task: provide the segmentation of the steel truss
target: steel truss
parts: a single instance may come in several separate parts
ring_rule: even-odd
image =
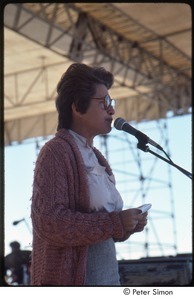
[[[89,63],[93,65],[102,65],[114,73],[115,79],[115,90],[119,87],[124,87],[133,92],[132,97],[120,96],[116,97],[123,100],[119,105],[127,107],[128,112],[135,108],[135,113],[127,119],[137,121],[163,118],[170,111],[175,115],[181,115],[189,112],[191,105],[191,81],[190,77],[191,69],[191,60],[183,53],[164,38],[157,35],[126,15],[111,4],[88,4],[80,3],[72,4],[56,3],[52,4],[42,3],[26,4],[11,4],[6,7],[5,26],[49,49],[61,55],[74,61],[81,61]],[[137,110],[137,105],[142,107],[140,116]],[[100,22],[97,17],[100,13],[103,17]],[[113,20],[110,27],[107,20]],[[150,113],[149,109],[152,106],[154,107]],[[143,104],[139,104],[140,97]]]
[[[56,83],[51,84],[51,82],[47,79],[52,76],[54,71],[61,63],[44,66],[44,59],[40,64],[40,68],[34,68],[30,70],[9,74],[5,78],[5,98],[7,107],[5,107],[5,122],[4,126],[5,136],[5,145],[11,145],[15,143],[21,143],[27,139],[34,138],[39,132],[38,136],[46,137],[53,134],[55,132],[57,125],[57,118],[55,106],[56,88]],[[37,89],[39,92],[39,97],[37,100],[34,94]],[[25,83],[25,89],[19,89]],[[11,82],[12,86],[12,90],[8,88]]]
[[[177,241],[176,224],[173,191],[171,166],[162,162],[157,158],[140,151],[137,146],[129,135],[123,132],[118,132],[114,128],[108,136],[102,136],[99,144],[102,151],[109,161],[113,170],[116,180],[117,187],[124,201],[124,208],[138,207],[142,204],[151,203],[152,207],[149,213],[148,224],[143,234],[131,236],[126,242],[116,244],[118,259],[135,259],[140,257],[163,256],[176,255],[178,250],[177,247]],[[170,156],[167,119],[162,121],[153,121],[149,123],[152,127],[147,127],[147,131],[152,131],[151,135],[156,134],[157,138],[164,147]],[[148,123],[141,123],[142,126],[148,125]],[[168,226],[168,233],[164,231]]]

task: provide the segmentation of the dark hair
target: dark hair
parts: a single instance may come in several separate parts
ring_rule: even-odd
[[[64,128],[68,129],[71,125],[72,119],[72,103],[74,103],[78,112],[85,113],[89,107],[91,98],[94,96],[96,89],[96,84],[104,84],[108,89],[112,86],[114,79],[113,74],[106,70],[102,67],[93,67],[86,65],[82,63],[73,63],[62,76],[57,86],[57,91],[58,95],[56,99],[56,106],[58,113],[58,125],[57,130]]]

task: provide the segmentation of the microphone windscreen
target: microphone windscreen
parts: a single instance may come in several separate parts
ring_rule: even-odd
[[[123,125],[127,122],[122,118],[121,119],[120,117],[116,119],[114,123],[114,127],[119,130],[122,130]]]

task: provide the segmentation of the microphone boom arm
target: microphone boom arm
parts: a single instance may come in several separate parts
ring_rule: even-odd
[[[172,160],[169,160],[163,157],[157,153],[151,150],[150,150],[149,146],[148,146],[144,143],[140,141],[138,141],[137,148],[145,152],[148,152],[163,160],[169,164],[176,168],[184,174],[191,179],[192,179],[192,174],[186,170],[179,166],[173,163]]]
[[[171,159],[161,146],[155,142],[146,135],[140,131],[134,128],[130,125],[123,119],[119,117],[119,118],[116,119],[114,123],[114,127],[118,130],[122,130],[136,137],[138,141],[137,148],[145,152],[149,152],[154,155],[163,160],[171,165],[175,167],[180,171],[191,179],[192,179],[192,174],[179,166],[173,163],[173,162]],[[148,143],[162,151],[167,157],[168,159],[165,158],[156,153],[149,149],[149,147],[145,144],[149,144]]]

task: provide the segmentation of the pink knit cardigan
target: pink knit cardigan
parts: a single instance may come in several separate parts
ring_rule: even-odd
[[[85,279],[87,255],[88,246],[105,240],[111,237],[115,239],[122,239],[125,233],[118,212],[114,212],[110,213],[102,212],[91,213],[89,207],[89,194],[86,173],[83,160],[78,148],[73,138],[67,130],[63,129],[58,131],[55,137],[45,144],[41,150],[37,160],[34,174],[34,178],[31,210],[31,214],[33,229],[33,244],[31,270],[31,285],[40,286],[75,286],[84,285]],[[108,174],[112,174],[110,167],[105,159],[97,149],[93,149],[101,165],[105,166]]]

